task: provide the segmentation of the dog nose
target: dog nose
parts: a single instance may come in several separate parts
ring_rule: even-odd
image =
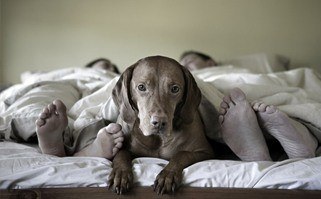
[[[162,129],[166,126],[165,118],[163,117],[156,116],[152,116],[150,121],[153,126],[157,128]]]

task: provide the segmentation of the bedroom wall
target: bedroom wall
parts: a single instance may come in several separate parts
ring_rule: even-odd
[[[317,0],[217,0],[134,0],[67,0],[1,0],[3,41],[0,43],[3,50],[3,79],[7,82],[19,82],[20,73],[27,70],[49,70],[67,67],[82,66],[93,59],[100,57],[110,58],[122,70],[142,57],[159,54],[177,58],[183,51],[191,49],[202,51],[212,55],[218,60],[228,59],[243,55],[261,52],[281,54],[291,59],[293,67],[304,66],[309,66],[321,71],[321,27],[320,23],[321,15],[321,1]]]
[[[0,87],[1,85],[4,81],[3,76],[3,71],[2,56],[2,34],[3,36],[2,31],[2,11],[1,7],[2,1],[0,0]]]

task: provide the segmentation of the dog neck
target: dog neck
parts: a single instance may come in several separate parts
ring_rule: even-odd
[[[118,120],[119,123],[120,121],[125,135],[125,148],[127,148],[133,155],[138,157],[142,156],[159,157],[163,157],[164,149],[168,147],[168,145],[174,140],[173,136],[159,135],[155,135],[155,134],[148,136],[144,135],[139,127],[139,120],[140,119],[136,120],[134,124],[129,124],[121,120]]]

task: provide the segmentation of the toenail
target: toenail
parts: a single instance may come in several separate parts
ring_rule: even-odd
[[[121,130],[118,125],[114,124],[109,124],[106,128],[107,131],[110,132],[116,132]]]

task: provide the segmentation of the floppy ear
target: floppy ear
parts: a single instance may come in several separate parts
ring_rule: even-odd
[[[137,63],[135,63],[135,64],[127,68],[121,75],[114,88],[113,87],[112,96],[115,103],[118,107],[119,108],[120,116],[121,117],[123,121],[130,124],[135,122],[136,115],[134,106],[135,106],[131,98],[130,87],[131,89],[130,84],[132,77],[133,72],[135,67],[136,67]]]
[[[185,85],[183,98],[181,103],[177,106],[175,113],[176,119],[178,123],[183,123],[187,124],[191,123],[194,119],[195,114],[197,113],[199,104],[200,104],[201,98],[201,92],[194,78],[190,72],[189,70],[182,66],[181,66],[183,74],[184,74]]]

